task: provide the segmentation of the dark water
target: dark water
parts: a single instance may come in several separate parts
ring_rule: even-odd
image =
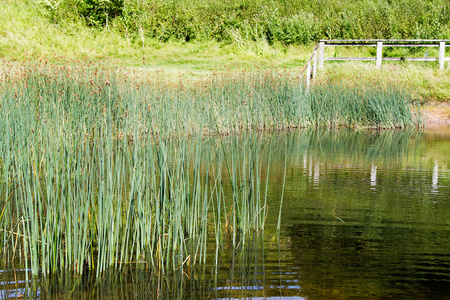
[[[243,299],[450,299],[450,131],[375,131],[322,130],[318,131],[297,131],[266,135],[267,140],[276,139],[278,147],[274,151],[274,166],[271,171],[269,191],[269,212],[266,228],[263,235],[247,237],[246,246],[240,250],[225,245],[217,267],[209,263],[205,267],[180,274],[168,274],[158,277],[152,276],[141,266],[129,265],[122,272],[112,271],[99,279],[89,276],[75,277],[68,274],[39,279],[25,280],[25,271],[12,268],[0,272],[0,299],[12,298],[24,295],[33,298],[65,299],[69,297],[87,299],[182,299]],[[281,232],[277,235],[277,224],[283,183],[285,158],[287,159],[286,180],[281,213]]]

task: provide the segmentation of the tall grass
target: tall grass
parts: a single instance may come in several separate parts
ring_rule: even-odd
[[[251,151],[254,142],[232,144],[229,181],[235,189],[228,199],[222,186],[226,178],[221,168],[224,154],[216,143],[200,138],[192,140],[181,139],[152,141],[136,140],[110,140],[101,133],[90,141],[81,136],[52,138],[44,145],[45,149],[28,148],[24,145],[19,146],[16,161],[2,167],[11,169],[10,176],[4,178],[8,193],[15,187],[17,182],[20,186],[13,192],[12,201],[4,203],[5,213],[1,219],[4,236],[3,251],[11,250],[7,243],[18,243],[16,249],[24,252],[25,258],[30,258],[30,267],[33,274],[70,270],[81,274],[87,270],[94,269],[98,275],[111,266],[120,267],[131,262],[161,274],[180,269],[188,269],[206,260],[206,241],[210,234],[217,237],[217,248],[224,240],[219,234],[226,230],[233,245],[238,245],[249,232],[261,231],[266,208],[259,192],[259,183],[256,179],[262,164],[258,159],[259,153],[254,150],[249,152],[241,151],[240,147]],[[15,227],[20,220],[23,226]]]
[[[121,71],[95,66],[51,66],[43,65],[5,71],[0,90],[0,168],[1,248],[5,255],[21,261],[33,275],[69,270],[79,274],[93,269],[99,275],[110,267],[120,268],[131,262],[160,275],[175,270],[186,270],[207,260],[207,239],[215,239],[217,260],[225,240],[236,248],[254,234],[262,232],[267,211],[265,183],[269,183],[270,147],[253,134],[243,140],[236,135],[225,141],[219,134],[235,133],[247,129],[283,128],[314,125],[341,126],[403,127],[416,124],[410,110],[410,100],[406,94],[395,88],[333,86],[319,85],[308,91],[288,74],[261,73],[217,74],[205,79],[170,81],[157,74],[147,78],[124,76]]]
[[[394,85],[406,87],[411,89],[412,97],[422,102],[429,101],[444,101],[450,98],[450,80],[447,78],[450,73],[449,67],[443,71],[434,66],[416,64],[406,64],[386,65],[381,69],[377,69],[370,65],[359,63],[347,63],[343,64],[339,63],[328,65],[324,72],[318,72],[319,77],[331,83],[338,83],[343,81],[355,85],[367,84],[376,82],[383,85]]]

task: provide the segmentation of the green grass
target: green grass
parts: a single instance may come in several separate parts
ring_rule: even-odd
[[[450,101],[450,67],[447,66],[444,70],[439,70],[437,64],[431,63],[400,63],[396,64],[388,63],[383,63],[381,70],[376,68],[370,63],[326,63],[324,71],[318,73],[319,79],[329,82],[340,82],[344,81],[348,84],[356,85],[376,82],[382,85],[395,85],[402,86],[411,91],[413,98],[418,100],[422,103],[433,102],[441,102]]]

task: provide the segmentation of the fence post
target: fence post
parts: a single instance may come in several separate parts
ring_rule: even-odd
[[[445,41],[441,41],[440,43],[439,52],[439,69],[444,69],[445,57]]]
[[[308,90],[310,86],[311,74],[311,60],[308,60],[307,65],[306,83],[306,85]]]
[[[377,68],[381,68],[382,60],[383,43],[382,41],[377,41],[377,51],[376,62],[376,66]]]
[[[319,53],[318,64],[318,68],[321,69],[324,67],[324,57],[325,43],[324,41],[320,41],[319,44]]]
[[[314,50],[313,55],[312,72],[312,78],[313,80],[316,76],[317,70],[317,50]]]

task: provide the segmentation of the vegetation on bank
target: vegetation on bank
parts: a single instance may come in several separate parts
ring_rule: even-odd
[[[249,72],[245,71],[238,72],[216,71],[205,77],[167,77],[164,72],[147,72],[131,71],[108,64],[104,65],[90,64],[81,67],[77,62],[72,67],[67,60],[64,65],[44,64],[32,64],[3,71],[2,95],[11,102],[12,97],[24,103],[35,103],[38,119],[42,120],[42,114],[55,112],[39,112],[45,102],[59,100],[53,110],[62,109],[61,114],[74,118],[75,113],[100,113],[94,120],[99,120],[102,115],[101,110],[108,104],[113,110],[114,134],[119,132],[124,120],[136,120],[140,125],[139,135],[148,133],[157,134],[174,132],[192,134],[206,131],[214,133],[227,133],[249,129],[277,129],[293,127],[326,126],[333,127],[337,126],[391,128],[414,126],[418,125],[418,120],[411,112],[411,106],[415,104],[411,98],[410,91],[402,89],[397,83],[367,82],[361,85],[349,82],[318,81],[308,90],[295,72],[266,70]],[[86,124],[87,128],[97,127],[90,124]],[[133,132],[124,132],[126,136]]]
[[[118,24],[124,20],[127,11],[136,3],[124,1],[122,15],[108,21],[108,26],[86,20],[82,7],[73,7],[87,2],[81,1],[40,2],[11,1],[3,1],[0,8],[0,77],[10,61],[18,66],[29,60],[39,60],[60,63],[67,59],[75,61],[81,59],[100,61],[119,59],[121,65],[138,67],[149,72],[164,70],[166,75],[172,77],[181,76],[206,77],[215,71],[232,71],[239,72],[243,70],[257,71],[261,69],[285,69],[293,73],[300,71],[311,54],[313,43],[319,38],[340,36],[321,36],[311,40],[305,45],[298,45],[278,38],[271,42],[266,38],[244,38],[242,34],[226,39],[199,37],[188,41],[175,38],[163,39],[148,34],[145,26],[137,31],[122,28]],[[413,92],[415,98],[421,101],[444,101],[450,99],[450,75],[448,65],[444,71],[438,71],[436,63],[385,63],[381,72],[370,67],[374,63],[334,63],[326,62],[326,72],[318,72],[323,81],[337,80],[350,81],[360,78],[364,81],[390,81],[394,79]],[[386,38],[397,37],[433,37],[421,35],[407,35],[411,30],[439,20],[439,30],[445,35],[436,37],[450,37],[445,28],[450,23],[445,21],[448,16],[448,3],[414,1],[402,6],[406,9],[394,17],[390,16],[390,20],[402,17],[412,22],[404,22],[404,35],[381,35]],[[319,2],[299,1],[289,4],[285,1],[286,5],[312,11],[318,15],[327,13],[332,15],[340,9],[357,9],[359,5],[366,7],[362,10],[381,5],[383,1],[376,2],[358,1],[343,5],[329,1],[327,6]],[[437,56],[437,49],[422,49],[416,50],[399,48],[385,50],[385,56],[409,57]],[[375,49],[368,48],[360,49],[341,47],[337,48],[329,47],[326,56],[373,56]],[[188,8],[192,10],[231,5],[227,2],[215,3],[201,4],[191,3]],[[390,10],[399,10],[401,0],[390,4]],[[371,31],[365,29],[360,35],[342,37],[373,37],[365,34]],[[431,15],[436,10],[440,10],[441,17],[433,19]],[[149,19],[127,17],[129,22]],[[138,13],[145,14],[149,10],[141,9]],[[256,2],[245,4],[252,8]],[[153,4],[155,9],[164,3]],[[279,15],[284,10],[280,8],[276,11]],[[175,6],[186,5],[178,1]],[[55,14],[49,14],[52,6]],[[269,4],[260,2],[259,7]],[[270,5],[281,5],[275,1]],[[104,2],[103,6],[115,1]],[[233,29],[226,32],[239,32]],[[325,18],[331,22],[334,18]],[[420,18],[413,22],[413,18]]]
[[[147,38],[165,42],[172,39],[185,41],[202,40],[213,40],[221,42],[254,41],[264,40],[271,44],[279,42],[285,45],[294,44],[307,44],[321,39],[394,38],[404,38],[433,39],[448,37],[450,33],[450,3],[445,0],[432,0],[428,1],[418,0],[360,0],[349,3],[337,0],[312,1],[308,0],[264,0],[188,1],[182,0],[178,1],[96,0],[48,0],[44,1],[22,0],[22,5],[33,11],[37,12],[52,24],[67,28],[72,23],[80,22],[89,27],[112,29],[140,45],[144,45]]]
[[[450,101],[450,68],[448,64],[444,70],[439,70],[436,64],[430,63],[408,63],[396,64],[384,63],[381,69],[374,68],[373,63],[336,63],[334,64],[330,63],[323,71],[319,72],[319,81],[324,80],[335,83],[343,82],[356,85],[377,82],[384,84],[390,85],[400,86],[411,91],[413,99],[423,104],[436,103],[442,102],[443,103]]]
[[[70,52],[74,50],[82,54],[94,53],[109,45],[109,55],[118,56],[129,56],[131,49],[144,50],[149,47],[157,48],[168,41],[179,42],[204,42],[213,41],[245,48],[251,43],[264,43],[270,46],[309,45],[321,39],[343,38],[348,39],[375,38],[390,38],[441,39],[450,37],[450,4],[444,0],[423,1],[419,0],[360,0],[346,3],[336,0],[315,1],[307,0],[294,0],[276,1],[272,0],[236,1],[156,1],[118,0],[105,1],[101,0],[47,0],[43,1],[27,0],[16,1],[4,0],[0,8],[0,55],[9,54],[23,47],[30,53],[35,52],[33,48],[50,48],[52,54],[57,49]]]

